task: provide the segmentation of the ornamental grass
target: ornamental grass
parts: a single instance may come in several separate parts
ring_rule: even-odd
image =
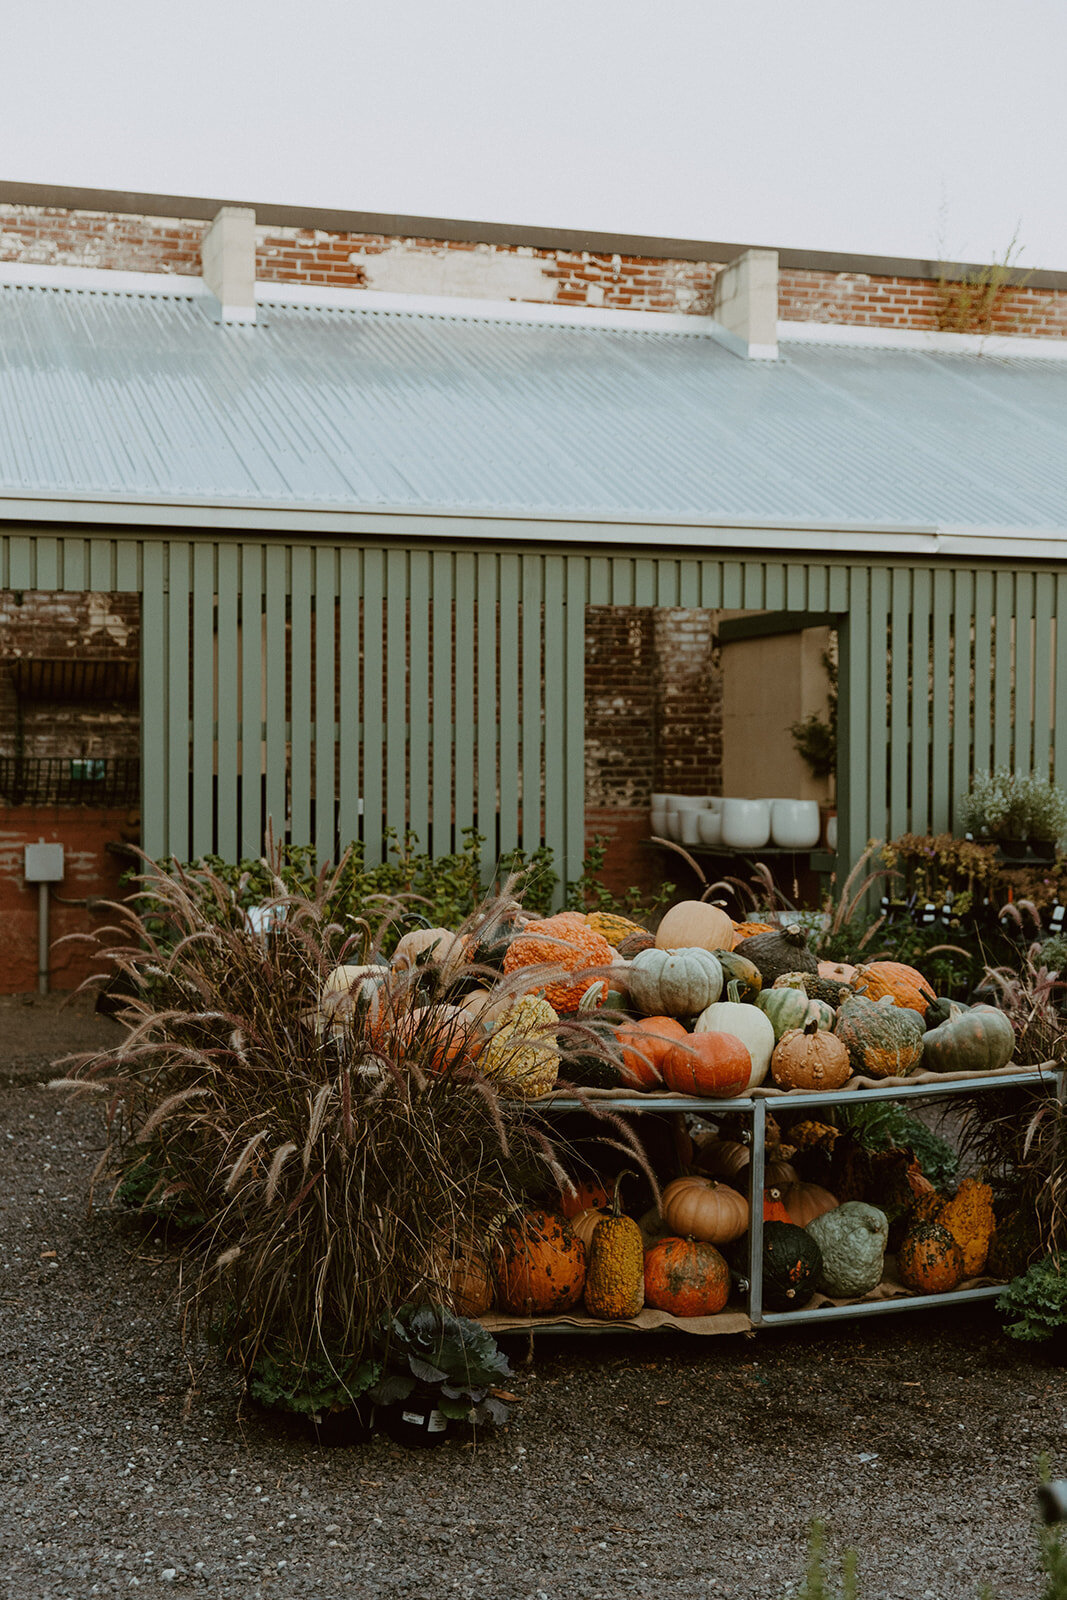
[[[454,1282],[471,1258],[485,1266],[496,1233],[513,1209],[539,1199],[554,1205],[571,1183],[536,1112],[478,1071],[476,1053],[503,1027],[517,997],[562,976],[550,962],[504,977],[487,961],[421,958],[405,970],[385,966],[380,951],[419,915],[410,901],[383,899],[338,922],[327,915],[344,864],[320,874],[311,893],[291,895],[275,875],[272,894],[252,917],[238,906],[230,887],[208,866],[161,873],[147,863],[136,898],[99,937],[124,995],[125,1038],[113,1050],[74,1059],[63,1085],[98,1094],[106,1107],[107,1143],[94,1183],[98,1191],[133,1198],[154,1216],[199,1224],[183,1245],[195,1260],[189,1306],[247,1372],[261,1358],[305,1368],[324,1358],[340,1371],[367,1353],[397,1307],[416,1301],[455,1306]],[[513,881],[501,895],[480,905],[458,930],[474,954],[492,961],[503,931],[522,917]],[[536,1041],[566,1062],[569,1050],[608,1050],[602,1039],[577,1020]],[[453,1003],[476,986],[491,989],[490,1021],[477,1024]],[[340,964],[368,969],[320,1006],[325,979]],[[604,1141],[629,1145],[633,1138],[618,1119],[604,1115]]]

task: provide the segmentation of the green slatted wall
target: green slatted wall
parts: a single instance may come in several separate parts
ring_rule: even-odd
[[[1067,575],[1052,568],[967,568],[664,556],[652,551],[620,556],[570,546],[564,554],[513,545],[391,546],[204,537],[86,537],[26,530],[0,538],[0,588],[140,591],[143,605],[143,807],[145,848],[153,855],[259,854],[266,818],[329,857],[340,841],[363,835],[370,860],[381,855],[383,827],[408,828],[439,852],[453,848],[471,825],[487,836],[486,853],[547,841],[572,873],[584,855],[584,662],[586,605],[674,606],[821,613],[838,622],[841,652],[840,848],[853,859],[869,838],[950,828],[953,806],[976,767],[1013,764],[1067,781],[1067,652],[1055,655],[1056,618],[1067,615]]]

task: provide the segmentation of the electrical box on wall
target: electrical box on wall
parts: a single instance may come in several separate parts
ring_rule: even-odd
[[[27,883],[61,882],[64,875],[64,849],[63,844],[41,842],[25,845],[24,876]]]

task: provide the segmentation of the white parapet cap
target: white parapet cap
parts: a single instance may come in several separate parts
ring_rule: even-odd
[[[814,344],[828,346],[921,352],[936,354],[966,354],[1016,358],[1038,358],[1046,360],[1067,360],[1067,337],[1047,336],[973,334],[904,328],[804,321],[780,320],[776,326],[779,344]]]

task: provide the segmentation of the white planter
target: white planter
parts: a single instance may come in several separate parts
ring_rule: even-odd
[[[838,843],[838,824],[836,813],[827,818],[825,833],[827,849],[832,852],[836,852]]]
[[[664,825],[663,836],[668,839],[678,841],[679,837],[679,820],[680,814],[676,808],[668,808],[664,814]]]
[[[722,844],[722,814],[721,809],[705,808],[696,814],[697,819],[699,839],[702,844],[712,846]]]
[[[771,835],[775,844],[783,848],[801,850],[812,849],[818,844],[820,835],[820,817],[818,801],[790,800],[780,799],[774,801],[771,808]]]
[[[666,828],[666,808],[661,809],[653,809],[650,813],[650,830],[653,835],[661,837],[665,836]]]
[[[724,801],[722,812],[722,842],[731,848],[740,849],[760,849],[768,843],[770,836],[770,809],[765,801],[729,798]]]
[[[695,845],[700,843],[700,837],[699,826],[702,814],[702,810],[698,808],[685,808],[678,811],[679,837],[680,842],[686,845]]]

